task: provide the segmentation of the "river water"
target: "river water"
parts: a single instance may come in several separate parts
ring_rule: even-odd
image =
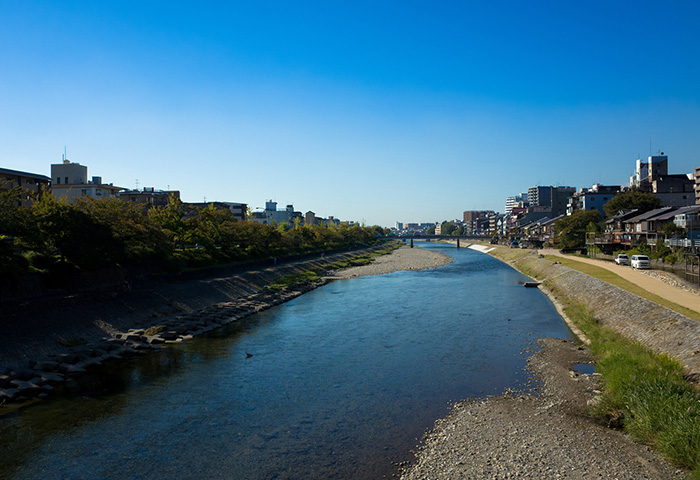
[[[0,477],[16,479],[122,479],[126,478],[261,479],[374,479],[397,472],[394,463],[411,459],[410,452],[435,419],[447,415],[451,401],[501,393],[505,388],[523,386],[527,381],[524,353],[539,336],[572,338],[562,319],[540,290],[521,287],[527,278],[506,265],[482,253],[443,244],[428,243],[421,246],[453,256],[455,263],[437,269],[336,281],[279,306],[216,332],[139,358],[69,388],[64,395],[0,418]]]

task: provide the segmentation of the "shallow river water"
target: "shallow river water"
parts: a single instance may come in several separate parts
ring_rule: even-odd
[[[0,478],[29,479],[219,478],[224,479],[375,479],[396,472],[395,462],[409,460],[411,451],[434,420],[447,414],[452,401],[498,393],[526,382],[524,352],[538,336],[572,337],[546,296],[537,289],[521,287],[527,278],[490,256],[451,245],[429,243],[421,245],[454,257],[454,264],[428,271],[406,272],[336,281],[206,337],[194,339],[115,367],[104,375],[83,380],[64,395],[0,418]]]

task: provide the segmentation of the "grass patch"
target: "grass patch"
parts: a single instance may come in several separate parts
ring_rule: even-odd
[[[144,335],[149,336],[153,336],[158,334],[166,329],[166,325],[160,325],[156,326],[153,326],[148,328],[144,331]]]
[[[601,375],[604,391],[602,400],[595,409],[594,414],[613,426],[619,426],[639,441],[652,446],[675,463],[692,471],[694,478],[700,479],[700,392],[684,380],[682,364],[666,355],[656,354],[640,344],[628,341],[612,330],[601,325],[587,309],[580,305],[568,305],[564,311],[591,340],[591,351],[597,359],[596,369]]]
[[[287,275],[277,280],[266,287],[269,291],[276,291],[288,286],[305,283],[313,283],[320,280],[320,276],[315,271],[307,271],[299,273]]]
[[[574,260],[569,258],[547,255],[545,259],[553,261],[558,261],[563,265],[601,280],[616,286],[622,289],[663,306],[695,320],[700,321],[700,313],[672,302],[662,297],[648,291],[621,277],[615,273],[603,268]]]
[[[359,266],[364,266],[370,264],[378,257],[391,253],[402,246],[400,243],[393,243],[381,249],[361,255],[351,258],[334,262],[325,267],[329,270],[336,270]]]
[[[320,280],[323,273],[327,271],[366,265],[370,264],[376,257],[387,254],[401,247],[401,243],[394,242],[378,250],[360,255],[347,259],[334,262],[318,270],[308,270],[300,273],[288,275],[280,278],[266,287],[270,291],[276,291],[291,285],[316,282]]]

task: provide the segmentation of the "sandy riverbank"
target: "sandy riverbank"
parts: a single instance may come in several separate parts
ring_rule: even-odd
[[[354,267],[333,272],[329,279],[342,279],[390,273],[395,271],[414,270],[422,270],[436,268],[453,262],[449,256],[432,251],[419,248],[411,248],[407,246],[403,246],[390,254],[376,258],[373,263],[364,266]]]

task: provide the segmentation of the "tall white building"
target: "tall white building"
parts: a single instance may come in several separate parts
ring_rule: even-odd
[[[522,202],[527,204],[528,200],[528,193],[520,193],[522,194],[507,197],[505,207],[505,215],[509,215],[514,207]]]

